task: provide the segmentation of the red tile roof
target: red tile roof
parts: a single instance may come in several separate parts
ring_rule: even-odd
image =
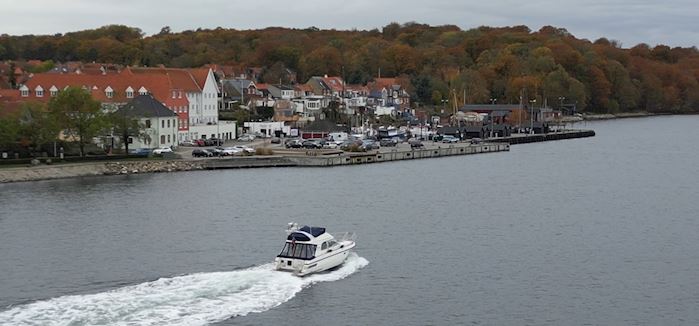
[[[20,106],[22,102],[20,99],[20,91],[11,89],[0,89],[0,117],[2,117],[18,111]]]

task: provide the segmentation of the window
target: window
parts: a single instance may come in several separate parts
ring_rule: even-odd
[[[165,135],[161,135],[160,139],[161,145],[165,143]]]
[[[132,88],[131,90],[130,86],[126,91],[126,97],[129,98],[133,98],[134,96],[134,92]]]
[[[36,92],[36,96],[39,97],[43,97],[43,93],[44,93],[42,89],[37,89]]]
[[[171,136],[169,135],[167,135],[167,142],[170,143],[171,141]]]
[[[23,89],[21,91],[21,96],[24,97],[28,97],[29,95],[29,90]]]
[[[323,242],[321,248],[321,250],[326,250],[328,247],[327,242]]]
[[[283,257],[292,258],[304,259],[309,260],[314,258],[316,249],[316,245],[304,244],[298,243],[292,244],[291,242],[287,242],[283,248],[279,256]]]
[[[165,120],[161,120],[161,128],[165,128]]]
[[[167,127],[170,128],[170,121],[168,118],[167,123]]]

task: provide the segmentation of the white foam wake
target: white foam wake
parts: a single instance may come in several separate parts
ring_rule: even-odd
[[[343,279],[369,264],[367,260],[352,253],[343,266],[332,272],[300,278],[289,273],[274,271],[271,263],[243,270],[228,272],[201,273],[169,278],[162,278],[155,281],[128,286],[97,294],[64,296],[14,307],[8,310],[0,312],[0,325],[192,325],[203,325],[250,313],[266,311],[291,299],[304,288],[318,282],[328,282]]]

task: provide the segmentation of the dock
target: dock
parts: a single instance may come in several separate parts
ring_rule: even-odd
[[[345,152],[337,150],[280,150],[278,155],[224,158],[220,159],[210,159],[202,161],[203,168],[211,170],[224,169],[279,167],[326,167],[365,164],[409,160],[445,157],[452,156],[502,152],[510,150],[510,145],[568,139],[591,137],[595,136],[595,132],[591,130],[570,130],[545,134],[519,134],[511,136],[488,139],[484,142],[479,144],[472,144],[464,142],[452,144],[428,141],[422,142],[427,146],[420,148],[412,149],[404,147],[399,148],[393,147],[384,147],[380,149],[366,152]]]
[[[365,164],[407,160],[434,158],[461,155],[468,155],[509,151],[510,145],[506,143],[493,143],[471,144],[464,143],[454,144],[445,144],[437,143],[440,145],[414,149],[404,149],[384,148],[375,151],[353,153],[349,152],[339,154],[321,155],[319,151],[317,155],[277,155],[260,157],[256,156],[246,157],[238,157],[226,159],[208,160],[203,164],[203,168],[212,170],[217,169],[253,168],[270,167],[324,167]],[[306,150],[306,154],[315,152]]]

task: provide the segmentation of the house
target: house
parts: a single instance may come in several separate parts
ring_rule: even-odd
[[[317,76],[312,77],[308,80],[306,84],[309,85],[315,95],[328,97],[333,98],[338,98],[342,97],[345,89],[345,85],[344,80],[340,77],[329,77],[326,75],[321,77]]]
[[[140,139],[136,137],[130,137],[126,140],[129,144],[130,149],[148,148],[153,149],[161,147],[177,146],[177,135],[178,131],[177,122],[178,118],[177,114],[149,94],[145,94],[136,96],[117,110],[117,114],[122,114],[128,117],[137,118],[142,125],[145,126],[145,134],[148,136],[144,139]]]
[[[253,98],[259,96],[257,87],[254,81],[245,79],[226,79],[222,81],[223,89],[223,109],[228,110],[232,109],[236,103],[242,103],[242,105],[247,106]]]
[[[379,106],[394,106],[401,110],[406,110],[410,108],[410,95],[402,86],[396,78],[377,78],[367,85],[370,91],[369,96],[370,100],[369,104],[373,104]]]
[[[279,99],[290,100],[294,98],[295,94],[294,88],[290,86],[282,85],[277,84],[279,85],[270,85],[268,86],[268,90],[273,98],[275,99]]]
[[[276,100],[274,107],[274,113],[273,120],[276,121],[291,122],[295,122],[300,119],[300,115],[296,111],[296,105],[292,101],[288,100]]]

